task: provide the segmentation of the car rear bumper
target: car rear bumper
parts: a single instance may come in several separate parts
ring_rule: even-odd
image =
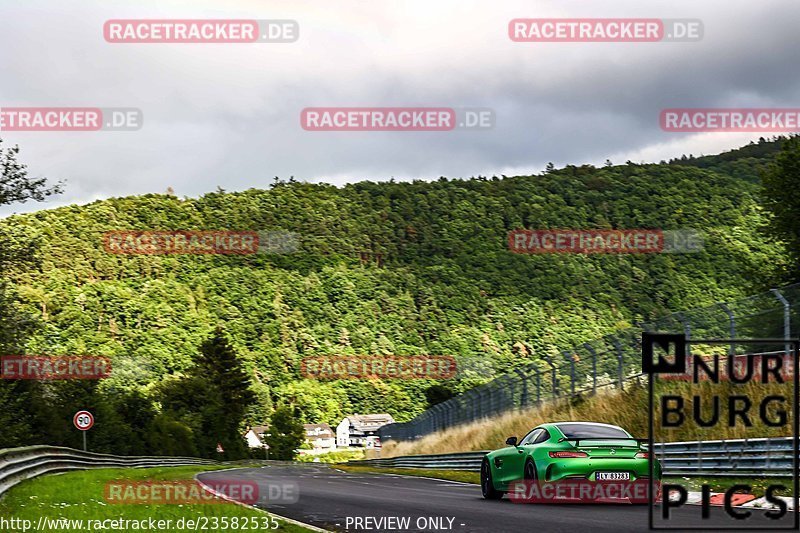
[[[650,475],[648,459],[635,459],[597,458],[589,460],[565,460],[551,463],[546,470],[545,481],[558,481],[566,479],[585,479],[596,482],[596,472],[627,472],[630,476],[630,481],[635,481],[639,479],[647,479]],[[654,467],[654,477],[661,479],[661,466],[657,461]]]

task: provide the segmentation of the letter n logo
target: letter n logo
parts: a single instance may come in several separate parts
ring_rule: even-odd
[[[684,335],[680,334],[668,334],[643,332],[642,337],[642,366],[643,372],[649,375],[656,374],[686,374],[686,339]],[[671,352],[670,347],[674,347],[674,358],[671,362],[666,356]],[[658,360],[654,362],[654,352],[658,354]],[[657,347],[657,352],[653,348]]]

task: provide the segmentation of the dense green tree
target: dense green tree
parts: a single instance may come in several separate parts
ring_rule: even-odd
[[[193,434],[197,450],[205,457],[217,457],[216,446],[220,443],[224,450],[223,459],[240,459],[248,455],[243,437],[244,417],[256,397],[250,389],[251,380],[222,329],[217,328],[209,339],[202,343],[194,366],[185,378],[166,382],[162,389],[162,403],[167,412],[177,419],[185,421]]]
[[[427,402],[427,406],[431,407],[450,399],[455,395],[452,389],[444,385],[438,384],[431,386],[425,390],[425,395]]]
[[[34,317],[19,307],[17,293],[9,283],[11,277],[37,264],[35,254],[38,242],[34,235],[15,228],[5,227],[0,229],[0,355],[21,353],[27,336],[33,331]],[[0,379],[0,448],[18,446],[35,442],[44,442],[35,421],[35,414],[32,410],[32,399],[38,392],[37,383]],[[60,192],[60,186],[48,187],[45,178],[32,178],[28,175],[27,166],[18,161],[19,147],[4,148],[0,138],[0,206],[26,202],[30,200],[41,201],[51,195]]]
[[[763,176],[762,182],[765,207],[771,212],[770,228],[776,237],[786,242],[789,250],[793,257],[793,263],[790,275],[793,281],[800,279],[800,195],[794,193],[800,189],[800,137],[793,137],[784,143],[783,148]]]
[[[271,418],[268,432],[265,441],[269,448],[269,455],[271,459],[278,460],[291,460],[295,458],[298,452],[305,439],[305,434],[302,422],[293,408],[288,406],[279,406],[273,413]]]
[[[160,414],[155,417],[147,427],[146,437],[145,441],[148,449],[148,454],[175,456],[194,456],[198,454],[192,430],[184,424],[171,418],[166,414]]]

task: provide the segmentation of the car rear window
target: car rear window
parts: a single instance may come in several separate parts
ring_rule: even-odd
[[[573,438],[588,439],[596,437],[605,438],[619,438],[630,439],[631,437],[622,429],[613,427],[589,424],[560,424],[556,427],[568,438]]]

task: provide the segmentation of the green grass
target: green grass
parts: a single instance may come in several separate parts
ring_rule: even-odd
[[[110,504],[104,500],[104,486],[109,481],[162,481],[191,479],[199,472],[225,469],[230,467],[187,466],[140,469],[101,469],[43,476],[24,482],[10,490],[0,502],[0,517],[7,520],[13,518],[32,521],[34,529],[41,515],[50,519],[95,520],[117,519],[138,520],[152,518],[158,520],[172,520],[172,527],[158,530],[168,532],[188,531],[175,526],[179,519],[198,519],[209,526],[206,531],[223,530],[221,526],[213,528],[213,520],[225,518],[251,521],[255,517],[258,527],[248,529],[269,530],[290,533],[306,532],[310,530],[273,518],[266,513],[247,507],[230,503],[183,505],[130,505]],[[62,523],[61,527],[41,530],[37,533],[44,531],[78,531],[82,529],[66,527]],[[114,527],[111,531],[142,531],[142,529]],[[19,527],[0,527],[4,531],[24,531]]]
[[[352,473],[369,473],[392,474],[405,475],[448,480],[469,483],[480,484],[480,473],[457,470],[421,469],[399,468],[378,468],[366,466],[344,465],[336,465],[335,468]]]
[[[679,485],[690,491],[700,491],[703,484],[710,486],[712,492],[724,492],[729,488],[735,485],[751,485],[751,490],[746,492],[760,496],[764,496],[765,489],[771,485],[783,485],[791,490],[792,484],[791,478],[774,478],[770,479],[762,478],[733,478],[675,477],[665,477],[662,483]]]
[[[334,451],[322,454],[312,455],[299,455],[295,460],[299,462],[314,462],[315,458],[320,460],[316,462],[327,463],[335,463],[346,462],[350,460],[360,460],[365,458],[365,454],[364,450],[342,450],[340,451]]]

